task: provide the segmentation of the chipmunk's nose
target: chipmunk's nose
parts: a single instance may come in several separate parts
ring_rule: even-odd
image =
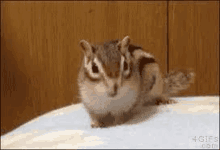
[[[118,90],[118,86],[119,85],[115,84],[114,85],[108,94],[110,97],[115,97],[117,94]]]

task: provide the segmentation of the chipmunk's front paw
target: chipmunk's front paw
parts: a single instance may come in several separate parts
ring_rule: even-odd
[[[102,122],[92,121],[91,123],[91,127],[94,128],[103,128],[107,126]]]

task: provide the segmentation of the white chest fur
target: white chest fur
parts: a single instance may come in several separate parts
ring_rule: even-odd
[[[80,87],[80,91],[82,99],[83,102],[92,110],[96,113],[99,114],[105,114],[109,112],[114,115],[124,112],[128,111],[133,106],[136,101],[137,93],[137,86],[133,85],[135,84],[128,83],[124,85],[120,88],[118,90],[118,94],[114,97],[110,97],[107,95],[106,88],[103,83],[95,84],[93,84],[86,82],[81,86]]]

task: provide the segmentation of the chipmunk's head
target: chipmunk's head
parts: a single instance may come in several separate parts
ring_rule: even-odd
[[[131,74],[132,66],[130,58],[130,54],[128,50],[130,40],[129,36],[126,36],[123,40],[119,41],[119,40],[110,41],[100,45],[92,45],[86,41],[81,39],[80,43],[80,47],[81,46],[84,53],[84,69],[86,77],[88,81],[95,84],[102,83],[102,85],[104,85],[106,91],[109,97],[113,97],[117,95],[119,90],[122,85],[123,87],[123,82],[124,80],[129,78]]]

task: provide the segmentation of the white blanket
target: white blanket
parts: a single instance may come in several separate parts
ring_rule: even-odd
[[[196,97],[174,98],[180,102],[176,104],[153,106],[146,107],[140,115],[127,123],[126,124],[110,128],[94,129],[90,127],[90,119],[82,104],[71,105],[48,113],[34,119],[5,135],[1,137],[1,148],[11,148],[15,149],[20,148],[48,148],[52,149],[57,148],[118,148],[170,148],[214,148],[219,149],[219,97]]]

